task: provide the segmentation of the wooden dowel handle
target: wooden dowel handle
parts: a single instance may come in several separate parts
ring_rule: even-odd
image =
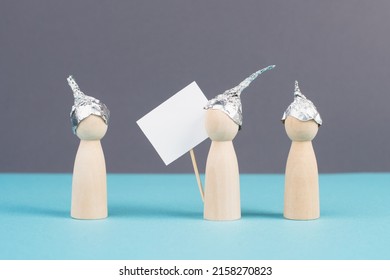
[[[201,180],[199,173],[195,156],[193,149],[191,149],[190,152],[192,162],[194,170],[194,171],[198,185],[202,201],[204,202],[204,194],[202,185]]]

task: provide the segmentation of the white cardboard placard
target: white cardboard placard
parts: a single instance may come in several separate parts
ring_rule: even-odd
[[[204,125],[205,110],[202,108],[207,104],[208,100],[198,86],[194,81],[140,119],[136,122],[156,150],[166,165],[174,161],[189,151],[202,142],[208,137]]]

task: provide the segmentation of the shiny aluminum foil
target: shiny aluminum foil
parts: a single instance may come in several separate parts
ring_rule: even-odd
[[[218,95],[214,98],[210,100],[204,108],[205,109],[217,109],[222,111],[225,113],[241,128],[242,124],[242,106],[240,96],[243,90],[254,80],[261,74],[268,70],[274,69],[275,65],[271,65],[264,68],[254,73],[244,80],[238,85],[235,87],[225,91],[224,93]]]
[[[322,125],[322,120],[316,108],[313,103],[304,96],[301,92],[297,81],[295,81],[294,100],[289,106],[286,110],[283,115],[282,119],[283,123],[288,116],[292,116],[301,121],[305,121],[314,120],[319,126]]]
[[[74,98],[74,104],[72,107],[70,115],[72,126],[73,133],[75,134],[78,126],[80,122],[89,116],[92,115],[100,116],[108,126],[109,117],[110,113],[106,105],[99,100],[93,97],[86,95],[82,92],[72,76],[69,76],[67,79],[68,83],[71,88],[73,92]]]

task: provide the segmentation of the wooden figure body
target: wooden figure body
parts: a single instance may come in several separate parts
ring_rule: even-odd
[[[80,140],[80,144],[76,155],[73,173],[72,190],[71,217],[78,219],[101,219],[107,217],[107,195],[106,172],[105,160],[100,141],[104,136],[107,130],[107,125],[100,116],[91,115],[80,122],[77,128],[76,133]]]
[[[96,98],[86,95],[82,92],[73,77],[69,76],[67,79],[69,85],[73,91],[74,101],[70,115],[73,133],[80,139],[80,144],[76,156],[73,173],[72,190],[71,217],[78,219],[101,219],[107,217],[107,190],[105,161],[103,152],[100,141],[104,136],[106,132],[110,113],[106,105]]]
[[[205,125],[207,133],[212,141],[208,156],[206,165],[205,180],[204,207],[204,219],[209,220],[219,221],[236,220],[241,218],[240,195],[239,170],[236,155],[232,141],[237,134],[239,126],[228,117],[223,111],[210,109],[206,111]]]
[[[206,131],[212,142],[209,152],[206,167],[206,179],[204,197],[204,219],[209,220],[221,221],[236,220],[241,218],[240,195],[239,169],[237,159],[232,141],[237,134],[242,125],[242,105],[240,97],[243,90],[248,87],[253,80],[266,71],[273,69],[275,65],[271,65],[253,73],[236,86],[218,95],[209,101],[205,107],[206,111],[205,124]]]
[[[285,120],[285,129],[288,136],[292,141],[291,147],[289,153],[286,166],[285,179],[284,214],[284,218],[298,220],[305,220],[316,219],[320,216],[318,172],[316,157],[313,149],[312,142],[318,131],[318,124],[313,120],[305,121],[301,121],[291,116],[287,116]]]

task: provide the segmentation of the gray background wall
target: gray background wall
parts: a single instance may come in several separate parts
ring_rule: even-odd
[[[257,79],[243,94],[244,126],[234,141],[241,173],[283,173],[290,144],[280,120],[282,113],[292,100],[294,80],[299,79],[302,91],[318,107],[324,122],[314,142],[320,172],[390,171],[389,124],[390,84],[389,65],[390,35],[390,1],[334,0],[323,1],[285,0],[261,1],[250,0],[232,1],[228,0],[194,1],[185,0],[143,1],[56,1],[48,0],[26,1],[0,0],[0,103],[2,127],[0,139],[0,172],[71,172],[79,141],[71,132],[69,113],[73,99],[65,78],[72,73],[85,93],[101,99],[110,109],[112,114],[109,130],[102,142],[109,172],[193,172],[188,155],[166,167],[135,123],[143,115],[195,79],[207,97],[211,98],[236,84],[252,72],[270,64],[277,64],[276,68]],[[196,148],[200,169],[204,170],[209,144],[208,140]]]

